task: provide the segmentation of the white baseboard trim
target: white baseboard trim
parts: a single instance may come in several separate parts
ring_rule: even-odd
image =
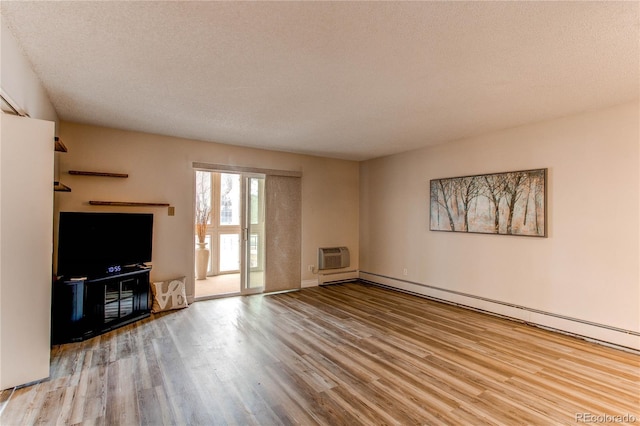
[[[318,280],[316,279],[312,279],[310,280],[305,280],[301,281],[301,288],[305,288],[314,287],[318,286]]]
[[[359,271],[359,278],[363,281],[418,295],[430,299],[463,307],[514,320],[602,344],[636,352],[640,351],[640,332],[622,329],[615,327],[569,317],[526,307],[450,290],[373,273]]]

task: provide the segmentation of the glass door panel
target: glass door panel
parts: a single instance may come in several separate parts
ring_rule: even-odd
[[[110,282],[103,287],[105,292],[104,309],[104,322],[106,323],[116,319],[119,317],[119,308],[120,288],[119,281]]]
[[[134,297],[134,293],[137,283],[135,278],[129,278],[131,279],[126,279],[122,281],[121,282],[121,287],[120,300],[121,300]]]
[[[246,179],[246,194],[245,198],[246,202],[245,218],[246,222],[243,238],[245,242],[245,262],[244,266],[245,276],[245,292],[251,292],[263,289],[265,282],[264,253],[265,240],[264,236],[265,232],[264,207],[264,176],[248,176]]]
[[[220,245],[219,250],[219,272],[221,273],[235,271],[240,271],[240,235],[237,233],[230,234],[220,233],[219,238]]]
[[[219,173],[218,182],[219,191],[218,222],[218,269],[217,274],[239,273],[241,266],[241,242],[242,180],[240,174],[230,173]]]

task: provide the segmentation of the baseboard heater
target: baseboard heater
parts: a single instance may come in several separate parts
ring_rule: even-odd
[[[358,270],[347,270],[337,272],[323,273],[319,274],[318,285],[321,286],[347,283],[351,282],[355,282],[359,280],[358,275]]]

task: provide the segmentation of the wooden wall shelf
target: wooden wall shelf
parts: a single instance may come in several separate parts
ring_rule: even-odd
[[[70,175],[91,176],[105,177],[122,178],[128,178],[128,174],[121,173],[99,172],[86,171],[72,170],[67,171]]]
[[[128,202],[106,201],[95,201],[93,200],[88,202],[90,205],[109,206],[132,207],[168,207],[171,205],[168,203],[159,203],[137,202]]]

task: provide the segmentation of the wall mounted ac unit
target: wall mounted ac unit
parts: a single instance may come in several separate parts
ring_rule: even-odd
[[[330,247],[326,248],[319,248],[318,257],[318,269],[320,270],[344,268],[350,266],[350,258],[349,249],[346,247]]]

